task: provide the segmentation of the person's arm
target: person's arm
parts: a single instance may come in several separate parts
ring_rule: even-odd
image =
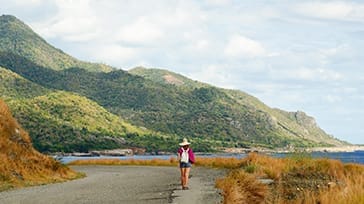
[[[178,149],[177,156],[177,161],[180,162],[181,158],[181,149]]]
[[[189,154],[189,159],[192,164],[195,163],[195,156],[192,149],[190,147]]]

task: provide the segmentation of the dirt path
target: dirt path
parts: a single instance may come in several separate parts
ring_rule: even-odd
[[[224,176],[225,172],[221,170],[201,168],[197,168],[193,167],[191,171],[191,176],[189,183],[189,190],[181,190],[180,186],[175,190],[172,195],[174,198],[173,203],[177,204],[190,203],[194,203],[199,204],[206,203],[210,204],[221,203],[222,199],[220,195],[218,190],[214,187],[216,178]]]
[[[222,175],[222,171],[200,168],[193,168],[191,172],[192,176],[190,183],[190,190],[180,191],[179,180],[179,169],[176,167],[152,167],[130,166],[74,166],[73,168],[78,171],[85,172],[88,176],[85,178],[68,182],[41,186],[24,188],[0,193],[0,203],[15,204],[52,204],[75,203],[100,203],[104,204],[113,203],[208,203],[219,203],[221,198],[214,187],[214,181],[216,177]]]

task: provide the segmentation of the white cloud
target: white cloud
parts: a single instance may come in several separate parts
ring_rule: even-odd
[[[297,5],[296,10],[299,13],[307,16],[326,19],[345,20],[364,20],[364,5],[362,4],[350,2],[341,1],[337,1],[319,2],[309,2],[301,3]]]
[[[211,84],[219,87],[232,89],[236,88],[233,83],[233,78],[234,78],[228,70],[224,65],[211,64],[206,67],[202,69],[196,70],[193,72],[186,74],[189,77],[196,80]]]
[[[35,29],[43,36],[47,38],[62,38],[68,41],[83,41],[92,40],[99,36],[94,33],[98,33],[100,28],[100,22],[97,16],[92,7],[90,7],[89,0],[78,1],[66,0],[57,0],[53,3],[55,3],[58,11],[52,18],[43,20],[43,21],[34,23],[32,24]],[[85,39],[81,37],[87,37]]]
[[[342,97],[341,97],[337,95],[333,95],[329,94],[330,95],[326,95],[325,100],[330,103],[337,103],[342,101]]]
[[[246,58],[251,58],[263,56],[266,54],[266,51],[261,43],[241,35],[235,35],[230,38],[224,50],[225,55],[229,57]]]
[[[205,40],[206,39],[201,39],[197,41],[194,46],[196,48],[194,49],[200,50],[204,50],[208,48],[210,44],[209,41]]]
[[[129,43],[144,45],[152,43],[155,43],[163,37],[164,33],[164,32],[159,26],[157,23],[150,22],[147,17],[143,16],[139,17],[136,21],[131,23],[131,24],[121,27],[118,32],[116,36],[116,40],[123,41]]]
[[[211,5],[223,6],[228,5],[232,3],[232,0],[205,0],[205,3]]]
[[[38,5],[44,2],[44,0],[15,0],[15,1],[13,0],[16,5],[19,6],[33,6]]]
[[[106,62],[114,64],[118,64],[121,62],[127,62],[132,59],[134,59],[137,55],[137,49],[135,48],[125,47],[115,44],[110,44],[108,45],[98,45],[100,46],[96,49],[92,50],[89,51],[91,55],[94,55],[94,58],[99,61],[103,62],[107,61]]]
[[[343,79],[343,75],[338,72],[332,70],[321,68],[313,68],[299,67],[301,68],[277,69],[271,69],[270,68],[269,73],[272,77],[276,79],[295,80],[317,81],[335,81]]]
[[[349,48],[350,47],[346,44],[343,44],[330,48],[321,49],[319,50],[320,54],[327,56],[334,56],[340,54],[344,53],[342,52],[347,52]]]

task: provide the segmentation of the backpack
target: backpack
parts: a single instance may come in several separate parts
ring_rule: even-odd
[[[189,149],[185,150],[182,148],[181,161],[181,162],[186,163],[190,162],[189,161],[189,152],[188,154]]]

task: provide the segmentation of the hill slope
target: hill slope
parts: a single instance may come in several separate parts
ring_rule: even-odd
[[[0,51],[12,52],[13,53],[24,57],[30,60],[39,65],[47,67],[56,70],[60,70],[67,69],[73,67],[78,67],[86,69],[92,71],[109,71],[114,68],[101,64],[89,63],[80,61],[72,57],[65,53],[61,50],[55,48],[49,44],[37,34],[30,29],[31,28],[19,20],[15,17],[10,15],[2,15],[0,18]]]
[[[153,147],[161,141],[170,141],[169,144],[178,141],[170,139],[168,136],[163,136],[159,133],[139,128],[124,121],[119,117],[109,112],[94,102],[86,98],[72,93],[47,89],[32,82],[6,69],[0,67],[0,76],[1,82],[0,86],[1,98],[5,99],[9,104],[17,119],[24,124],[24,126],[29,132],[34,142],[34,146],[41,151],[50,151],[48,152],[63,151],[67,152],[78,151],[83,152],[91,150],[116,148],[125,147],[143,147],[148,146],[150,151],[157,151]],[[169,150],[167,145],[159,144],[163,150]]]
[[[26,185],[33,185],[52,182],[63,181],[69,179],[76,178],[77,174],[65,166],[47,156],[41,154],[32,147],[31,141],[28,135],[12,116],[6,104],[0,99],[0,179],[0,191],[3,190],[14,187]]]
[[[307,116],[303,111],[289,112],[277,109],[272,109],[254,97],[248,94],[238,90],[232,90],[217,88],[230,97],[238,104],[242,106],[247,106],[253,109],[261,111],[268,117],[268,120],[281,135],[289,135],[292,137],[296,137],[309,140],[315,143],[324,143],[332,145],[342,145],[347,143],[338,140],[328,135],[318,126],[313,117]],[[129,70],[129,73],[147,78],[161,84],[171,84],[184,89],[190,89],[203,87],[207,88],[212,86],[189,79],[181,75],[166,70],[156,69],[149,69],[140,67]],[[173,81],[177,81],[179,83],[173,83]]]
[[[54,71],[34,64],[26,59],[8,53],[4,54],[0,53],[0,64],[30,80],[48,88],[57,89],[75,92],[85,96],[93,100],[115,114],[120,115],[133,124],[168,134],[210,141],[213,146],[227,146],[246,147],[250,146],[279,147],[290,145],[302,147],[311,146],[339,145],[342,143],[324,134],[320,135],[314,135],[301,125],[278,111],[271,109],[252,97],[239,92],[208,86],[197,88],[180,88],[173,85],[163,84],[129,74],[121,70],[104,73],[97,73],[75,68],[61,71]],[[278,117],[283,120],[277,121]],[[270,114],[274,112],[276,116]]]
[[[136,67],[128,71],[128,73],[139,76],[151,80],[160,84],[170,85],[174,85],[181,88],[194,88],[211,87],[210,85],[200,82],[192,80],[182,75],[166,70],[152,68],[154,69],[150,69],[143,67]]]
[[[200,151],[213,147],[238,147],[261,146],[271,148],[291,146],[305,147],[314,146],[340,145],[344,143],[329,136],[317,126],[312,118],[301,112],[292,113],[270,108],[255,98],[240,91],[226,90],[191,80],[183,76],[164,70],[151,70],[139,68],[126,72],[122,70],[113,70],[109,72],[95,72],[82,68],[55,69],[46,64],[37,63],[41,55],[35,53],[34,57],[28,57],[23,53],[9,48],[16,45],[7,39],[8,44],[7,48],[0,52],[0,66],[10,70],[30,81],[53,92],[59,90],[76,93],[80,96],[87,97],[83,100],[92,100],[109,112],[117,115],[136,126],[142,126],[154,131],[160,132],[173,137],[159,137],[157,144],[152,148],[157,149],[174,149],[169,145],[183,137],[189,137]],[[145,140],[150,141],[155,140],[149,135]],[[45,114],[33,112],[33,116]],[[148,146],[140,140],[138,144]],[[68,64],[67,60],[62,63],[61,59],[60,64]],[[76,121],[66,123],[76,125]],[[57,102],[60,107],[63,99]],[[11,33],[17,33],[16,28]],[[46,103],[45,110],[50,103]],[[22,31],[24,33],[33,31]],[[76,133],[82,135],[87,133]],[[29,110],[27,114],[32,114]],[[56,145],[61,141],[56,141]],[[93,142],[88,140],[88,144]],[[43,99],[38,97],[37,100]]]

